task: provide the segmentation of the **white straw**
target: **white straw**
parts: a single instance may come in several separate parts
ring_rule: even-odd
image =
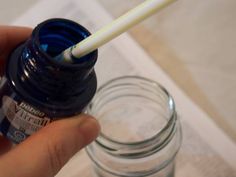
[[[81,57],[91,52],[109,41],[126,31],[133,26],[138,23],[147,18],[176,0],[146,0],[146,1],[142,3],[136,7],[120,17],[107,25],[92,35],[75,45],[67,49],[63,52],[63,57],[65,61],[71,61],[71,54],[75,57],[79,59],[79,57]]]

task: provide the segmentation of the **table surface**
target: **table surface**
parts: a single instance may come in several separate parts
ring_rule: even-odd
[[[236,95],[234,92],[236,89],[236,62],[235,57],[236,37],[235,33],[236,29],[236,23],[235,19],[236,15],[236,0],[230,0],[225,1],[219,0],[197,1],[193,0],[179,0],[174,4],[128,31],[133,37],[156,62],[194,102],[200,106],[216,123],[221,128],[236,142],[236,108],[235,110]],[[0,24],[9,24],[26,10],[39,0],[31,0],[17,1],[9,0],[7,1],[1,0]],[[108,11],[115,17],[117,17],[143,0],[99,0]]]

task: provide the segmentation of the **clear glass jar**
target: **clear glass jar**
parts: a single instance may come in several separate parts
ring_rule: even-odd
[[[174,159],[180,147],[182,136],[180,124],[176,113],[174,100],[166,90],[156,82],[141,77],[133,76],[124,76],[110,81],[101,87],[88,107],[87,112],[97,118],[101,125],[101,132],[97,140],[88,146],[86,150],[92,162],[96,176],[103,177],[115,177],[119,176],[126,177],[174,177]]]

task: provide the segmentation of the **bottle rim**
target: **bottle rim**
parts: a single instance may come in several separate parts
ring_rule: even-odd
[[[72,30],[83,37],[84,39],[91,35],[91,34],[86,28],[79,24],[71,20],[60,18],[53,18],[45,21],[37,25],[35,29],[34,29],[32,33],[32,37],[34,38],[34,42],[35,46],[34,46],[39,52],[42,56],[55,66],[62,68],[75,69],[92,66],[95,64],[98,56],[98,51],[97,49],[86,55],[82,57],[78,60],[78,63],[74,63],[58,62],[55,58],[51,56],[46,52],[45,52],[41,46],[40,38],[41,34],[41,31],[51,27],[55,28],[54,32],[52,33],[57,33],[58,28],[67,28],[67,30]],[[76,59],[72,60],[75,61]],[[73,55],[72,58],[74,58]],[[86,61],[90,60],[89,61],[89,62]],[[67,46],[70,47],[72,46]]]

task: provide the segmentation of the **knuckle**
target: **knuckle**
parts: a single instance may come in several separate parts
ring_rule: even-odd
[[[49,165],[49,167],[52,173],[55,175],[60,169],[64,165],[65,161],[66,151],[64,145],[59,141],[48,141],[47,146],[47,153]]]

